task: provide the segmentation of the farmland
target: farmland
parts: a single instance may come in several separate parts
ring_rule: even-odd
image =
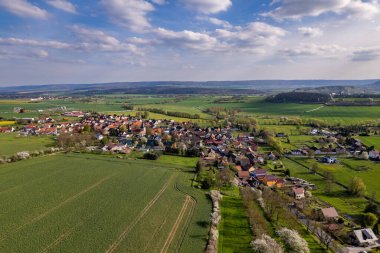
[[[210,203],[201,191],[191,188],[192,170],[182,164],[191,165],[192,161],[181,161],[182,166],[176,166],[165,161],[158,164],[140,160],[122,160],[108,157],[80,154],[47,156],[0,166],[0,198],[2,204],[0,208],[0,251],[6,252],[51,252],[130,252],[203,252],[208,230],[207,224],[210,211]]]
[[[9,155],[15,154],[15,153],[23,151],[31,151],[40,150],[48,147],[54,145],[54,142],[51,136],[18,136],[13,133],[9,134],[9,133],[6,134],[0,133],[0,156]]]
[[[116,94],[114,95],[95,97],[88,99],[60,99],[48,101],[34,102],[29,102],[24,100],[14,101],[10,103],[6,100],[0,101],[0,116],[9,119],[16,117],[35,117],[40,114],[37,110],[45,110],[59,107],[60,106],[66,106],[68,110],[87,110],[110,113],[131,113],[122,109],[124,104],[132,105],[138,108],[157,108],[169,111],[197,114],[204,120],[211,119],[210,115],[203,111],[210,107],[218,107],[234,109],[241,109],[241,115],[258,118],[260,124],[278,124],[278,117],[295,117],[306,120],[314,119],[318,119],[330,124],[337,124],[344,125],[357,124],[379,120],[380,106],[372,106],[370,111],[366,106],[324,106],[320,104],[296,104],[292,103],[280,104],[266,102],[264,97],[260,96],[248,96],[232,102],[220,98],[230,98],[232,97],[210,96],[187,96],[177,100],[172,96],[152,96]],[[27,110],[24,114],[18,114],[13,111],[13,107],[21,107]],[[154,117],[158,119],[169,118],[174,118],[168,116],[155,114]],[[181,121],[187,120],[184,118],[176,118],[176,120]]]

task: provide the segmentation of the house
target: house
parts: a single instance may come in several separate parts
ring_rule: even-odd
[[[323,218],[325,221],[329,221],[336,220],[339,216],[339,215],[334,207],[331,207],[327,208],[323,208],[320,210]]]
[[[351,236],[352,240],[353,238],[353,243],[354,243],[359,246],[364,247],[373,246],[377,244],[377,241],[378,239],[371,228],[363,228],[365,229],[354,230]]]
[[[276,186],[277,186],[277,183],[279,179],[277,176],[273,175],[266,175],[265,177],[261,179],[261,182],[267,186],[269,187]]]
[[[250,178],[250,174],[249,171],[238,171],[238,175],[239,179],[244,180],[248,180]]]
[[[267,174],[266,170],[262,169],[257,169],[259,170],[256,170],[253,172],[253,176],[258,179],[260,180],[260,179],[264,178]]]
[[[276,137],[287,137],[287,135],[285,133],[281,132],[279,133],[278,134],[277,132]]]
[[[300,187],[294,187],[293,189],[292,187],[292,192],[295,199],[299,200],[305,198],[305,192],[304,188]]]
[[[319,160],[323,163],[332,164],[337,162],[337,159],[334,157],[324,156],[326,157],[321,158],[321,160]]]
[[[369,158],[375,160],[379,159],[380,155],[380,151],[375,150],[371,150],[369,153]]]

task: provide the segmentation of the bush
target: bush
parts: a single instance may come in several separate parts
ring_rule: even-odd
[[[274,239],[269,236],[265,234],[264,234],[251,243],[252,247],[256,252],[261,253],[282,253],[284,252],[282,246],[277,243]]]
[[[364,195],[366,191],[366,187],[362,179],[356,176],[352,178],[348,187],[348,189],[349,193],[355,196],[364,196]]]
[[[298,253],[309,253],[310,251],[308,244],[305,239],[304,239],[300,236],[296,230],[286,229],[288,228],[282,228],[281,230],[277,231],[278,235],[283,239],[286,244],[291,250],[291,252]]]
[[[365,227],[373,228],[376,223],[377,225],[378,220],[377,216],[375,214],[371,213],[367,213],[363,214],[362,218],[362,222]]]
[[[155,152],[148,152],[144,154],[143,157],[144,159],[153,160],[157,160],[160,156],[161,155]]]

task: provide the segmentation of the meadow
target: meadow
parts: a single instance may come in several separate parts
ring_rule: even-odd
[[[362,142],[362,143],[369,147],[374,146],[376,150],[377,149],[380,149],[380,136],[360,136],[358,137]]]
[[[50,100],[32,103],[24,100],[18,100],[11,102],[7,100],[0,100],[0,116],[9,119],[16,117],[36,117],[40,114],[37,110],[42,110],[55,108],[59,106],[66,106],[68,110],[73,110],[96,111],[102,113],[110,113],[114,112],[127,114],[130,113],[122,108],[124,104],[134,105],[137,108],[159,108],[169,111],[190,113],[191,114],[199,114],[202,120],[207,120],[213,117],[203,111],[210,107],[218,107],[241,110],[240,114],[244,116],[257,118],[260,124],[265,124],[278,125],[278,117],[295,117],[306,120],[314,119],[316,118],[329,124],[340,125],[346,125],[377,121],[379,120],[380,110],[380,106],[372,106],[370,111],[367,106],[325,106],[321,104],[300,104],[288,103],[284,104],[270,103],[266,102],[264,96],[247,96],[232,102],[220,100],[222,98],[230,98],[227,96],[211,96],[213,95],[190,96],[176,100],[174,97],[115,94],[106,96],[96,97],[89,99],[70,99]],[[13,112],[13,107],[21,107],[28,110],[26,113],[20,114]],[[153,115],[158,119],[171,118],[165,115]],[[187,119],[181,118],[176,121],[184,121]]]
[[[11,155],[23,151],[34,151],[43,149],[49,147],[53,146],[55,142],[51,136],[18,136],[14,133],[0,133],[0,156]]]
[[[160,252],[203,252],[206,243],[211,205],[204,193],[191,187],[193,172],[193,160],[172,162],[175,158],[165,160],[158,163],[142,160],[125,160],[87,154],[57,154],[0,166],[0,225],[0,252]]]
[[[327,203],[335,207],[341,215],[344,214],[354,218],[358,219],[363,212],[368,201],[366,199],[359,197],[353,197],[348,194],[345,188],[337,184],[333,184],[332,190],[332,194],[327,194],[325,190],[326,189],[327,181],[325,178],[318,174],[312,174],[308,169],[296,162],[292,160],[286,158],[283,159],[283,163],[290,171],[291,176],[301,178],[306,180],[316,185],[317,189],[311,192],[314,196]],[[337,180],[338,178],[337,174],[336,176]],[[299,160],[296,161],[300,162]]]

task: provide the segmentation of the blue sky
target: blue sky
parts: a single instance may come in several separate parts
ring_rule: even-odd
[[[0,85],[26,85],[33,84],[171,80],[236,80],[259,79],[360,79],[379,78],[380,50],[380,0],[97,0],[0,0]]]

